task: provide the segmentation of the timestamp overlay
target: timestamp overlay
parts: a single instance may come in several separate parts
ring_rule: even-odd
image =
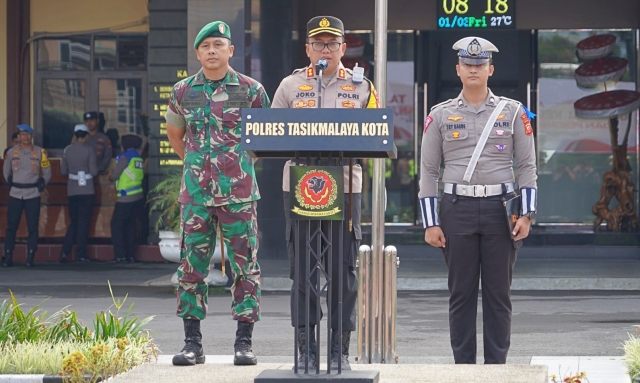
[[[515,0],[437,0],[438,8],[437,13],[439,29],[461,29],[465,28],[499,29],[515,29]]]

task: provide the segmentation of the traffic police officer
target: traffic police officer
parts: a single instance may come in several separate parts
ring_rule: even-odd
[[[251,340],[254,323],[260,320],[260,270],[257,260],[258,243],[256,209],[257,201],[260,197],[255,175],[254,162],[245,151],[240,150],[242,127],[240,108],[268,108],[270,103],[263,86],[255,80],[233,70],[228,64],[234,50],[228,25],[220,20],[208,24],[201,29],[194,42],[195,53],[202,66],[200,72],[177,83],[172,90],[166,115],[168,137],[173,149],[184,162],[182,185],[178,202],[182,203],[181,226],[182,238],[181,255],[182,263],[178,269],[178,316],[184,319],[185,347],[173,359],[173,365],[190,365],[206,362],[201,343],[200,321],[207,316],[208,286],[204,280],[209,271],[210,260],[215,248],[217,231],[223,239],[223,254],[229,255],[233,278],[231,289],[233,299],[231,304],[232,318],[238,322],[234,347],[234,365],[256,364],[257,360],[251,349]]]
[[[10,187],[10,196],[8,204],[7,223],[5,242],[4,260],[2,266],[11,268],[16,232],[18,228],[23,210],[25,211],[28,231],[27,259],[26,266],[33,267],[35,254],[37,247],[40,210],[40,196],[51,177],[51,170],[49,161],[45,150],[32,144],[33,130],[29,125],[23,124],[17,126],[19,133],[19,144],[8,150],[5,155],[3,169],[3,174]]]
[[[132,134],[122,136],[122,151],[116,158],[117,162],[109,177],[111,181],[116,181],[117,200],[111,221],[112,242],[114,247],[115,262],[134,262],[136,234],[136,221],[144,203],[143,196],[144,161],[138,151],[142,144],[142,140],[139,136]]]
[[[107,135],[99,130],[99,112],[91,111],[84,114],[84,124],[89,128],[89,133],[86,142],[95,152],[99,172],[106,171],[110,164],[112,155],[112,148],[111,141]]]
[[[307,22],[307,34],[306,53],[311,62],[309,66],[296,70],[282,81],[275,93],[272,108],[379,108],[379,102],[376,90],[370,80],[354,75],[353,71],[344,67],[341,60],[347,47],[344,38],[344,26],[340,19],[330,16],[317,16]],[[332,290],[332,367],[337,369],[338,358],[342,358],[342,369],[350,369],[348,360],[350,335],[356,328],[355,313],[357,294],[357,276],[355,272],[355,262],[361,238],[360,217],[361,213],[362,170],[359,164],[353,167],[351,187],[352,199],[350,207],[350,198],[345,198],[345,211],[351,211],[352,231],[346,223],[343,232],[344,244],[343,253],[346,266],[343,278],[343,295],[339,300],[337,287]],[[295,285],[291,290],[291,324],[295,326],[296,315],[303,320],[298,324],[297,333],[300,363],[305,363],[306,356],[305,281],[301,278],[299,288],[299,301],[294,303]],[[284,165],[283,178],[283,191],[287,248],[290,264],[290,278],[294,280],[295,264],[295,250],[289,202],[290,184],[290,169],[293,161],[289,161]],[[311,331],[309,363],[311,368],[315,368],[317,361],[317,345],[313,329]],[[333,246],[332,281],[339,281],[339,246]],[[321,59],[327,60],[327,68],[323,71],[322,82],[322,89],[318,89],[318,74],[315,69],[315,64]],[[300,254],[304,254],[306,246],[304,236],[306,229],[306,221],[301,221],[299,238]],[[316,310],[315,300],[311,300],[309,324],[312,329],[321,319],[315,317]],[[349,192],[349,166],[344,166],[344,178],[345,192]],[[339,321],[342,321],[342,344],[338,344],[339,338],[338,333]],[[333,225],[333,238],[339,238],[339,225]],[[343,318],[339,318],[338,303],[341,299],[343,303]],[[316,105],[318,92],[322,92],[322,106]],[[305,259],[301,258],[301,270],[305,268]]]
[[[482,285],[484,361],[487,364],[505,364],[510,345],[511,315],[510,285],[517,253],[523,238],[527,237],[536,209],[536,173],[534,141],[530,119],[534,116],[519,102],[494,95],[487,86],[488,77],[493,74],[492,53],[499,51],[492,43],[480,37],[467,37],[456,42],[452,49],[458,51],[459,60],[456,70],[464,87],[458,97],[434,106],[425,121],[421,153],[420,201],[425,229],[425,241],[429,244],[443,249],[444,258],[448,268],[450,339],[456,363],[476,363],[476,318],[479,278]],[[503,202],[515,196],[513,165],[514,155],[516,160],[518,180],[522,202],[521,216],[510,233]],[[444,190],[438,215],[437,200],[439,172],[442,156],[444,159]]]
[[[70,223],[67,229],[59,261],[64,264],[72,250],[73,245],[77,244],[76,253],[78,261],[91,262],[86,253],[87,241],[95,197],[95,191],[93,179],[98,174],[98,170],[95,151],[87,144],[90,135],[88,126],[78,123],[74,128],[74,142],[65,148],[61,162],[60,171],[62,175],[68,175],[67,187],[68,201],[68,210],[70,218]]]

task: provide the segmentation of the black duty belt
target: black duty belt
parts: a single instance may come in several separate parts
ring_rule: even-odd
[[[38,183],[18,183],[14,182],[10,185],[13,187],[19,188],[22,189],[38,187]]]

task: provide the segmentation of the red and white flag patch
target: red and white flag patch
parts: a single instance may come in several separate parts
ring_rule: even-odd
[[[427,117],[424,122],[424,128],[423,133],[426,133],[427,130],[429,125],[433,120],[431,116],[427,116]]]

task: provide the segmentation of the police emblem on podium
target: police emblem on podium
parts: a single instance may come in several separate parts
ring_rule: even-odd
[[[292,208],[290,212],[292,219],[315,220],[335,220],[340,221],[344,219],[344,191],[343,168],[339,166],[295,166],[290,168],[291,185],[295,185],[295,192],[290,194],[290,201]]]

